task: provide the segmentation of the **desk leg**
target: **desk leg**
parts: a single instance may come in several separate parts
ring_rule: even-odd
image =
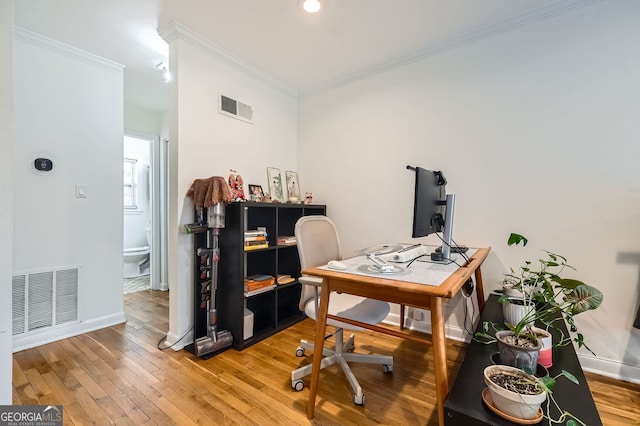
[[[446,343],[443,304],[443,299],[438,297],[431,297],[431,315],[432,335],[434,362],[436,392],[438,416],[440,426],[444,426],[444,402],[447,396],[449,388],[448,383],[448,374],[446,358]]]
[[[309,398],[307,410],[307,415],[308,419],[312,419],[314,414],[315,403],[319,382],[320,369],[325,338],[326,324],[328,309],[330,291],[326,283],[328,278],[325,278],[320,296],[319,311],[317,312],[316,325],[316,334],[314,344],[314,353],[313,358],[311,378]]]
[[[485,305],[485,299],[483,287],[483,283],[481,269],[479,266],[475,271],[476,291],[478,302],[479,310],[481,314],[483,310]]]

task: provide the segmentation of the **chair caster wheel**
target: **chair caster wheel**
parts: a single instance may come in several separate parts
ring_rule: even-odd
[[[304,357],[305,353],[305,349],[302,347],[298,347],[296,350],[296,357]]]
[[[304,386],[304,382],[301,380],[297,380],[297,381],[292,383],[292,387],[294,390],[299,392],[299,391],[303,390]]]
[[[356,395],[354,395],[354,403],[361,406],[365,404],[365,395],[363,394],[362,393],[359,397],[356,393]]]
[[[383,364],[383,372],[385,373],[389,373],[393,371],[393,365],[391,364]]]

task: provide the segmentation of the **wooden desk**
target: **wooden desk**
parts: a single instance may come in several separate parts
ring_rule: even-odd
[[[341,272],[320,267],[308,268],[301,271],[305,275],[318,276],[323,278],[322,290],[316,324],[316,331],[307,418],[313,418],[319,382],[320,367],[324,342],[327,318],[333,319],[383,333],[420,342],[433,344],[435,378],[439,424],[444,426],[444,402],[449,392],[449,385],[445,349],[445,324],[443,306],[445,300],[454,297],[471,276],[475,275],[477,297],[481,311],[484,306],[484,294],[480,267],[490,252],[490,248],[470,249],[470,262],[460,267],[456,265],[424,264],[414,270],[415,263],[410,267],[411,274],[393,274],[373,276],[359,274],[352,272]],[[334,291],[411,306],[431,311],[431,320],[432,334],[430,340],[385,327],[375,326],[328,314],[329,295]],[[424,272],[416,271],[425,265],[432,265],[432,269],[445,278],[439,283],[416,282]],[[424,276],[430,276],[429,271],[425,271]]]

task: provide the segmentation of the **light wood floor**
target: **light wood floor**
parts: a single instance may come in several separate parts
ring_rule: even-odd
[[[127,323],[19,352],[13,356],[13,404],[63,405],[64,425],[98,424],[137,425],[201,424],[206,425],[374,425],[436,425],[431,347],[369,332],[356,333],[357,352],[374,352],[394,355],[394,374],[384,374],[380,367],[356,365],[354,370],[366,393],[366,405],[362,407],[353,405],[351,388],[336,367],[322,372],[314,421],[305,418],[308,387],[299,393],[290,388],[290,370],[311,361],[311,357],[297,358],[293,355],[300,337],[313,337],[313,321],[306,320],[242,352],[231,349],[208,360],[199,360],[187,351],[159,350],[156,345],[168,329],[168,293],[149,290],[125,295]],[[640,424],[640,386],[587,374],[590,386],[605,426]],[[451,374],[455,376],[465,350],[465,344],[449,341],[447,345],[447,357]]]

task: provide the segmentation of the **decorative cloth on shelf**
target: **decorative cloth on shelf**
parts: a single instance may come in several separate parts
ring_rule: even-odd
[[[212,177],[194,180],[186,195],[193,200],[195,207],[200,207],[208,208],[221,202],[227,203],[233,201],[230,189],[224,178],[220,176],[212,176]]]

